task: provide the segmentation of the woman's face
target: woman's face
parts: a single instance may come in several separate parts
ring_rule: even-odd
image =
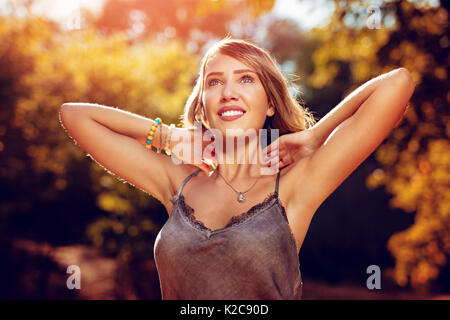
[[[255,129],[257,133],[263,127],[266,117],[274,115],[274,108],[269,106],[269,101],[263,86],[255,70],[228,55],[218,54],[208,61],[205,72],[204,89],[202,99],[203,105],[206,109],[206,115],[210,128],[218,129],[225,137],[226,133],[226,129],[242,129],[244,133],[249,129]]]

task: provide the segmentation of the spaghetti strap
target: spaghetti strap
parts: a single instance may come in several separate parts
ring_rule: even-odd
[[[180,187],[177,194],[177,197],[179,197],[185,184],[193,177],[197,175],[201,170],[202,169],[198,169],[198,170],[194,172],[185,178]]]
[[[277,176],[276,180],[275,193],[277,196],[278,194],[279,186],[280,172],[279,170]]]
[[[180,191],[179,196],[172,209],[172,213],[155,238],[153,251],[155,264],[158,272],[162,300],[229,300],[296,300],[301,299],[303,286],[296,238],[290,227],[285,208],[274,194],[279,191],[280,172],[276,178],[276,185],[266,186],[272,189],[264,201],[254,205],[244,212],[244,208],[238,209],[230,203],[236,203],[236,199],[230,199],[226,210],[231,218],[224,227],[211,229],[195,218],[195,209],[184,202],[184,194]],[[211,221],[223,209],[210,204]],[[191,168],[192,172],[183,183],[179,180],[182,189],[188,180],[198,173],[194,171],[198,168]],[[266,183],[271,184],[274,178],[273,173]],[[189,188],[189,195],[199,194]],[[234,266],[245,266],[245,268],[230,267],[231,263]],[[220,195],[214,201],[221,202]],[[234,216],[237,210],[243,214]],[[199,179],[208,179],[202,175]],[[199,277],[186,276],[191,274]]]

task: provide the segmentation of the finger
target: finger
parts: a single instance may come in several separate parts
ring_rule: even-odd
[[[274,158],[265,165],[268,167],[274,167],[279,166],[279,160],[278,158]]]
[[[276,141],[268,145],[264,148],[263,147],[263,152],[266,154],[268,154],[272,152],[272,150],[278,150],[279,148],[279,143],[277,139]]]
[[[270,150],[269,148],[269,151],[263,151],[262,155],[264,159],[269,159],[274,157],[279,156],[279,151],[278,149],[274,149]]]
[[[263,162],[269,162],[273,160],[274,159],[279,158],[279,156],[280,156],[278,152],[273,152],[275,153],[271,154],[268,155],[263,158]]]
[[[269,163],[268,167],[271,168],[277,169],[276,170],[277,173],[280,167],[280,164],[278,160],[274,160],[276,161]]]
[[[287,166],[293,162],[289,159],[291,158],[283,158],[281,159],[280,160],[280,168],[286,167]]]
[[[277,151],[273,151],[272,153],[263,154],[263,158],[266,159],[270,159],[276,157],[277,157],[281,154]]]

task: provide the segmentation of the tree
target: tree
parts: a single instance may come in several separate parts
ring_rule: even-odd
[[[119,31],[132,31],[138,39],[152,38],[166,41],[176,37],[184,43],[192,42],[196,43],[192,49],[197,52],[207,41],[214,37],[222,38],[230,29],[230,23],[238,21],[245,23],[271,10],[276,0],[242,0],[238,1],[218,0],[211,1],[207,0],[134,0],[130,1],[116,0],[107,0],[101,15],[93,23],[96,28],[109,34]]]
[[[415,214],[415,223],[406,230],[392,235],[388,243],[388,248],[396,261],[394,276],[397,283],[402,286],[408,285],[418,286],[438,277],[440,269],[447,264],[450,253],[450,169],[449,116],[447,107],[450,100],[448,74],[449,69],[448,50],[449,43],[448,8],[427,6],[423,0],[415,3],[407,1],[384,2],[378,9],[381,15],[380,28],[369,28],[371,16],[368,12],[370,2],[344,1],[335,3],[335,11],[327,27],[323,29],[315,29],[311,32],[322,40],[322,45],[313,54],[315,69],[308,82],[312,87],[321,88],[333,83],[344,68],[350,71],[355,84],[349,91],[371,78],[397,67],[405,67],[411,72],[416,84],[416,89],[403,120],[376,151],[375,156],[380,165],[367,179],[367,187],[374,188],[382,186],[393,195],[389,205]]]
[[[85,235],[96,245],[103,248],[109,253],[126,256],[132,254],[147,254],[152,256],[152,241],[156,235],[157,229],[151,215],[141,214],[144,209],[157,208],[157,201],[144,192],[138,192],[120,179],[113,179],[109,173],[93,161],[86,162],[86,152],[72,143],[59,121],[59,109],[63,102],[88,102],[114,106],[152,118],[159,116],[166,122],[177,123],[195,79],[199,58],[185,51],[180,43],[174,40],[162,45],[151,40],[129,47],[125,34],[119,33],[105,38],[91,29],[69,33],[60,32],[57,26],[41,18],[30,17],[23,19],[0,17],[0,29],[2,41],[0,53],[0,66],[2,71],[0,132],[8,138],[2,141],[2,166],[0,172],[5,198],[2,202],[2,226],[8,234],[25,235],[29,221],[35,224],[27,235],[58,242],[77,241],[70,234],[79,230],[84,221],[78,217],[84,213],[74,212],[68,207],[53,208],[51,212],[36,219],[18,220],[21,211],[26,218],[44,203],[58,204],[63,194],[81,203],[87,199],[78,199],[78,192],[92,193],[96,197],[97,207],[107,214],[91,224]],[[82,180],[84,186],[74,194],[69,194]],[[71,221],[67,225],[62,221]]]

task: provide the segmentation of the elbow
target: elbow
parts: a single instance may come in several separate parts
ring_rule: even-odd
[[[68,117],[67,116],[67,113],[69,105],[65,103],[60,106],[60,113],[59,111],[60,117],[62,122],[64,122],[64,118]]]
[[[401,81],[403,85],[405,85],[411,89],[411,91],[414,91],[415,87],[415,83],[413,78],[409,70],[403,67],[396,69],[399,80],[400,81]]]
[[[60,112],[61,114],[66,112],[69,107],[70,107],[70,103],[63,103],[60,107]]]
[[[60,110],[61,114],[66,113],[72,113],[77,110],[80,110],[79,106],[81,105],[79,103],[75,103],[69,102],[71,103],[64,103],[60,106]]]
[[[71,106],[75,105],[77,103],[63,103],[60,108],[62,109],[60,110],[64,110],[70,107]]]
[[[77,114],[73,111],[77,111],[75,110],[78,109],[73,107],[77,104],[75,103],[63,103],[60,107],[60,117],[62,122],[65,123],[63,122],[69,118],[70,117],[68,116],[73,117],[73,114]]]
[[[65,108],[63,104],[60,108],[59,115],[60,122],[64,125],[67,120],[67,108],[66,106]]]
[[[397,87],[402,93],[406,101],[405,102],[405,109],[407,103],[411,98],[415,89],[415,83],[411,74],[408,69],[402,67],[395,70],[394,81],[394,82]]]

